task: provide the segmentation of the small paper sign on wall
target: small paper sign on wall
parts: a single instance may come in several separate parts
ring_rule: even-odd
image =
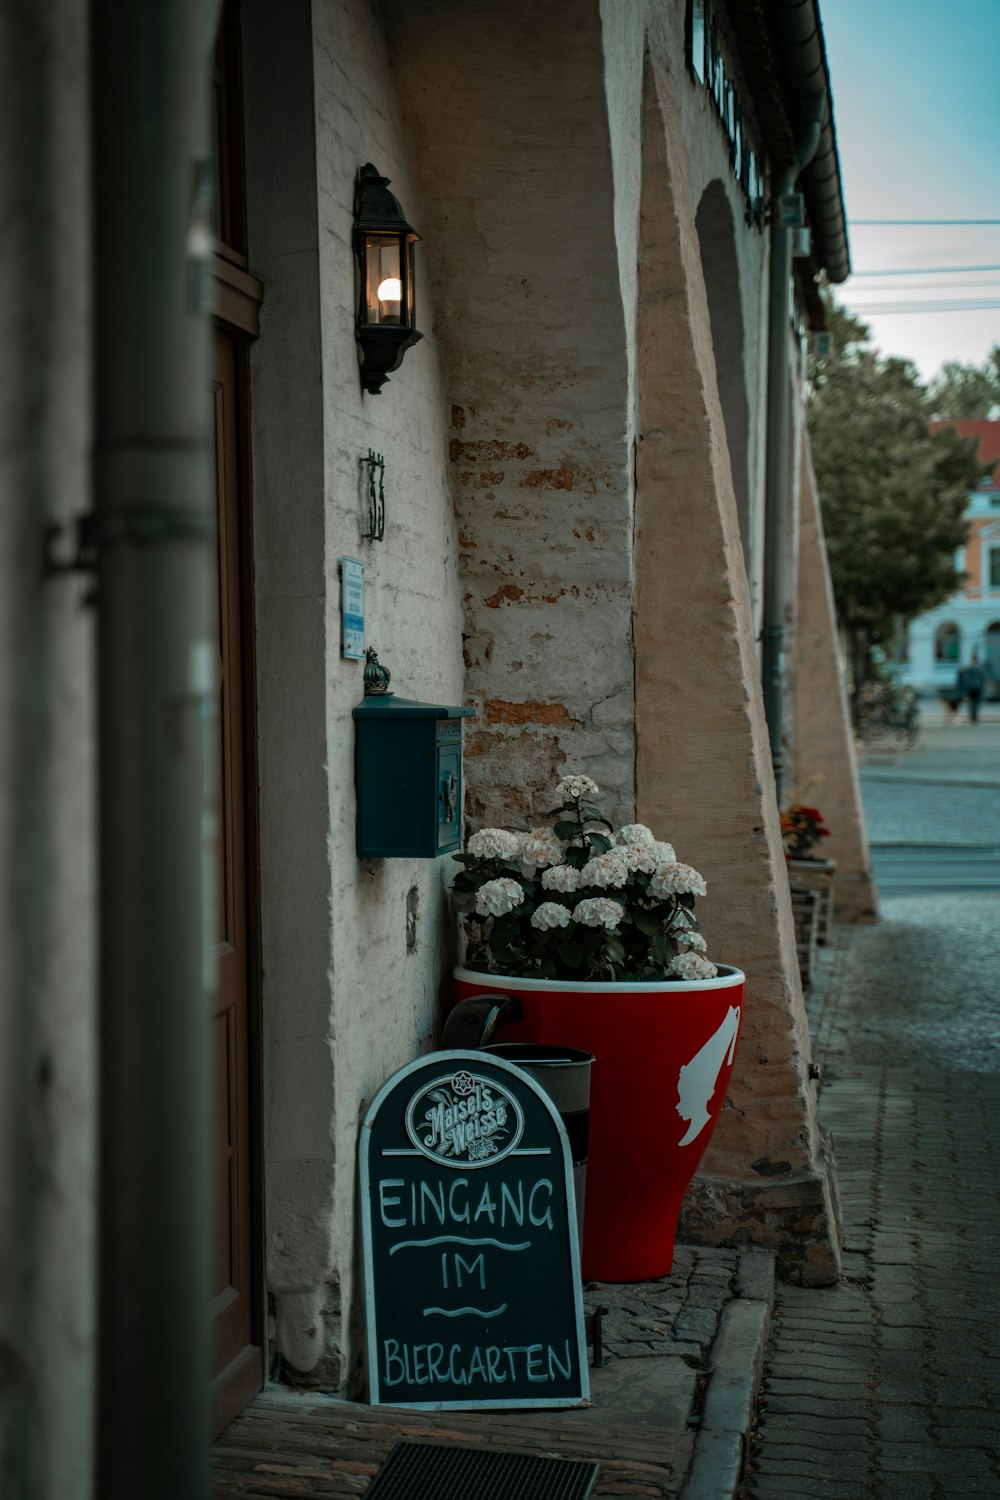
[[[364,564],[358,560],[340,557],[341,585],[342,654],[346,659],[363,660],[365,656],[364,573]]]
[[[578,1406],[589,1398],[571,1162],[565,1129],[551,1101],[528,1075],[501,1059],[476,1052],[434,1052],[393,1075],[372,1103],[361,1132],[361,1182],[366,1281],[369,1398],[373,1404],[433,1409]]]

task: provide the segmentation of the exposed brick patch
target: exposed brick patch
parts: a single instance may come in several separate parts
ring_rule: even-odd
[[[569,724],[577,722],[563,704],[532,701],[518,703],[502,700],[487,700],[484,706],[487,722],[516,725],[535,724]]]
[[[532,470],[524,474],[519,481],[519,487],[535,489],[545,488],[556,490],[572,490],[574,486],[574,475],[571,470],[564,468],[552,469]]]
[[[460,527],[458,535],[459,546],[466,549],[474,549],[478,548],[478,543],[470,537],[465,529]]]
[[[515,602],[523,596],[523,590],[515,584],[505,584],[496,593],[490,596],[483,601],[487,608],[498,608],[505,602]]]
[[[465,425],[465,412],[462,406],[453,404],[451,408],[451,427],[458,429],[462,429]]]
[[[502,484],[505,474],[503,470],[487,470],[479,472],[472,470],[462,470],[459,477],[461,485],[465,488],[471,488],[485,490]]]
[[[522,461],[532,455],[533,450],[525,443],[513,444],[497,440],[464,442],[454,437],[449,443],[449,454],[452,461],[463,461],[474,464],[483,464],[513,460]]]

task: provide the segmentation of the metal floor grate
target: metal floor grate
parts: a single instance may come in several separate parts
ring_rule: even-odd
[[[598,1463],[462,1446],[409,1442],[397,1442],[366,1492],[363,1500],[448,1500],[587,1500],[598,1473]]]

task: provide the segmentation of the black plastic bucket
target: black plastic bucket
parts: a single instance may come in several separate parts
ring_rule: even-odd
[[[485,1046],[481,1050],[516,1065],[528,1074],[550,1098],[561,1116],[567,1135],[571,1155],[576,1205],[578,1240],[582,1252],[586,1169],[589,1143],[590,1093],[590,1069],[595,1060],[594,1054],[577,1048],[529,1043],[499,1043]]]

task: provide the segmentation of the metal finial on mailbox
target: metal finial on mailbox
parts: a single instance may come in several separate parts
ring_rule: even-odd
[[[364,696],[393,696],[389,692],[390,672],[378,660],[377,654],[371,647],[366,650],[366,663],[363,674],[364,690]]]

